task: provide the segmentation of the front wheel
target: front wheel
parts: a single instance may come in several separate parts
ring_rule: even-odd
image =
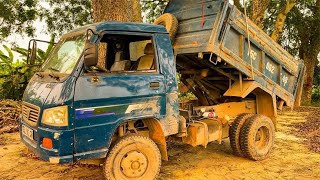
[[[155,179],[158,175],[160,171],[161,163],[161,157],[160,152],[157,146],[150,138],[141,136],[126,136],[118,141],[111,150],[106,159],[104,167],[104,174],[106,179],[115,180],[121,179],[122,180],[136,179],[138,180]]]

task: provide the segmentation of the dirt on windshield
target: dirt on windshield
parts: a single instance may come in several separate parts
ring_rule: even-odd
[[[309,115],[316,116],[320,116],[312,111],[300,109],[297,111],[289,111],[281,113],[278,118],[278,122],[275,146],[269,158],[263,161],[257,162],[233,156],[228,140],[223,141],[221,145],[217,143],[210,143],[207,148],[199,147],[194,148],[190,146],[176,143],[169,143],[169,161],[163,162],[159,179],[244,179],[320,179],[320,154],[311,150],[316,150],[309,145],[317,135],[319,129],[313,128],[318,124]],[[93,179],[103,179],[103,174],[100,166],[93,165],[74,164],[62,165],[50,164],[39,159],[31,153],[28,152],[26,148],[20,141],[19,135],[16,131],[15,133],[5,133],[0,136],[0,178],[3,179]]]

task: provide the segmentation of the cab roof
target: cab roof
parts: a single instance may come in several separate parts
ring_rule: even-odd
[[[90,28],[97,31],[97,32],[110,31],[122,31],[139,32],[158,33],[167,33],[166,28],[160,25],[156,25],[144,23],[128,22],[107,21],[106,21],[105,22],[101,22],[92,24],[89,24],[73,30],[69,33],[73,33],[81,31],[85,31]]]

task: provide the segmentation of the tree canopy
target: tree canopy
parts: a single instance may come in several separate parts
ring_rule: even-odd
[[[0,40],[2,40],[10,35],[10,34],[15,33],[21,34],[24,33],[29,36],[33,36],[35,29],[35,27],[33,27],[33,22],[38,18],[39,14],[37,7],[38,1],[34,0],[4,0],[0,1]]]
[[[76,27],[93,22],[93,9],[92,2],[96,3],[95,1],[87,0],[4,0],[0,2],[0,41],[12,34],[23,34],[30,37],[34,35],[36,28],[33,23],[37,20],[42,20],[46,22],[47,26],[47,34],[53,34],[60,35]],[[153,22],[154,19],[161,14],[167,2],[164,1],[140,0],[143,18],[147,22]],[[138,10],[133,12],[141,13]],[[140,1],[136,0],[132,0],[135,1]]]

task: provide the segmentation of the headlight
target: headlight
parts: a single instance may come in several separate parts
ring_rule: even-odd
[[[42,123],[47,125],[54,126],[68,126],[68,106],[62,106],[58,107],[47,109],[44,110],[42,118]]]

